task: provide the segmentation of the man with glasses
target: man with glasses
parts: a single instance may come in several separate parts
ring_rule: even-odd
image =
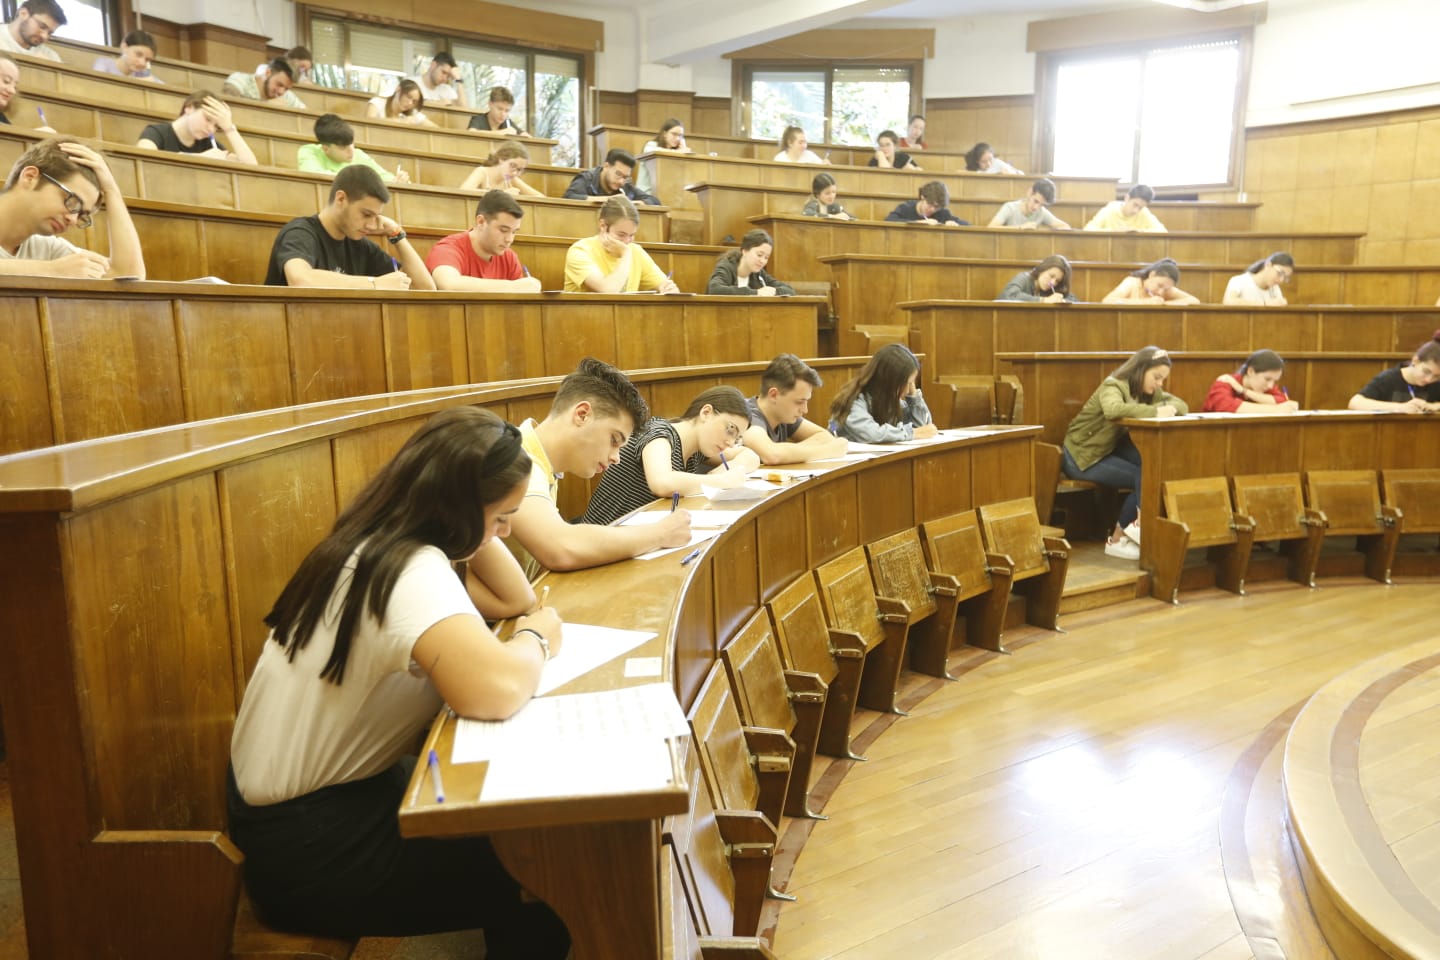
[[[67,19],[61,7],[53,0],[25,0],[18,8],[16,15],[0,33],[0,51],[23,54],[61,62],[62,58],[47,42],[56,30],[67,23]]]
[[[622,195],[632,201],[653,205],[662,205],[662,201],[655,196],[635,187],[632,181],[632,177],[636,163],[635,157],[624,149],[616,148],[608,152],[602,165],[583,171],[575,176],[563,196],[570,199],[603,201],[614,195]]]
[[[119,187],[100,153],[70,138],[53,138],[37,143],[23,154],[12,169],[0,195],[0,276],[24,276],[87,279],[113,278],[144,279],[146,273],[139,239]],[[103,207],[106,211],[111,255],[107,257],[76,247],[59,236],[73,224],[89,229],[93,214]]]

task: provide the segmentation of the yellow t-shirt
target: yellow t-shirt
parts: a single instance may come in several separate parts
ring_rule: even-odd
[[[1123,208],[1125,201],[1117,200],[1106,204],[1085,226],[1085,230],[1120,232],[1138,231],[1143,232],[1169,232],[1147,207],[1142,207],[1133,218],[1123,216]]]
[[[531,458],[532,468],[525,497],[539,497],[548,499],[551,504],[558,504],[558,478],[538,436],[535,419],[528,419],[519,427],[523,448]],[[533,582],[545,569],[513,534],[504,541],[521,566],[529,580]]]
[[[585,292],[584,279],[596,271],[608,276],[619,263],[618,258],[612,257],[605,251],[598,235],[577,240],[569,249],[566,256],[564,288],[565,292]],[[666,279],[666,275],[661,271],[646,251],[637,242],[630,245],[632,263],[622,292],[635,292],[641,290],[658,290]]]

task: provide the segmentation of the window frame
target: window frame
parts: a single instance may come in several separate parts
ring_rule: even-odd
[[[1055,147],[1054,113],[1058,96],[1058,73],[1061,66],[1068,63],[1133,56],[1142,57],[1157,50],[1236,40],[1238,47],[1238,56],[1235,95],[1232,111],[1232,137],[1226,180],[1211,183],[1166,185],[1157,189],[1157,194],[1175,195],[1238,190],[1243,182],[1246,135],[1244,122],[1250,77],[1253,46],[1253,27],[1231,27],[1200,33],[1160,37],[1136,41],[1038,52],[1036,62],[1035,140],[1041,169],[1053,170]],[[1137,136],[1131,166],[1131,176],[1137,172],[1142,138]],[[1133,181],[1123,178],[1119,184],[1122,191],[1133,185]]]
[[[910,94],[906,118],[922,112],[923,60],[897,59],[828,59],[809,61],[799,64],[794,60],[766,59],[737,59],[732,61],[732,135],[760,139],[753,133],[751,93],[754,72],[825,73],[825,84],[823,137],[813,142],[831,144],[835,70],[863,68],[876,69],[901,69],[909,71]]]
[[[101,0],[100,5],[103,29],[106,39],[104,45],[118,47],[126,31],[123,25],[134,20],[132,8],[128,0]],[[0,0],[0,15],[6,25],[18,14],[18,9],[24,0]],[[55,39],[68,39],[61,36]]]
[[[577,147],[583,160],[586,141],[588,102],[593,89],[594,57],[592,52],[575,50],[559,46],[525,45],[482,34],[463,31],[441,32],[441,28],[419,23],[397,21],[315,5],[296,3],[297,36],[304,37],[307,44],[313,46],[311,19],[331,20],[345,23],[356,22],[404,33],[418,39],[430,39],[436,52],[452,52],[453,43],[494,47],[524,55],[529,79],[525,96],[526,118],[530,124],[537,114],[535,100],[536,56],[554,56],[576,60],[578,67],[577,77],[580,87],[577,103],[578,122]],[[350,38],[347,30],[344,47],[347,70],[350,56]],[[483,111],[484,104],[473,104],[466,109],[477,115]],[[472,91],[478,97],[482,91]]]

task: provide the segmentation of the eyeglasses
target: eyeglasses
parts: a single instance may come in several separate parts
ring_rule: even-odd
[[[737,444],[740,440],[742,433],[741,429],[734,422],[726,421],[725,427],[726,431],[726,435],[732,445]]]
[[[84,202],[81,197],[52,176],[41,171],[41,175],[59,188],[65,194],[64,203],[66,210],[77,218],[77,225],[83,228],[90,228],[93,223],[93,211],[86,211]]]

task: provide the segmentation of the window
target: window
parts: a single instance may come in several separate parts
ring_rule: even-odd
[[[875,136],[884,129],[903,131],[912,110],[912,67],[900,65],[852,66],[835,65],[822,68],[795,68],[757,65],[745,68],[743,133],[753,138],[778,140],[787,125],[801,125],[810,141],[860,145],[873,143]]]
[[[1063,55],[1050,64],[1049,123],[1052,139],[1051,170],[1060,175],[1114,177],[1124,182],[1164,186],[1224,184],[1230,182],[1240,96],[1241,58],[1240,40],[1233,38],[1120,53]]]
[[[557,139],[548,162],[570,166],[579,165],[581,148],[581,59],[577,57],[443,38],[413,29],[391,28],[363,22],[335,20],[315,16],[310,19],[311,49],[315,57],[314,81],[320,85],[386,95],[400,78],[420,73],[437,51],[448,49],[458,64],[476,112],[484,108],[490,88],[504,86],[516,97],[511,119],[533,136]]]
[[[119,22],[114,0],[65,0],[61,6],[68,22],[55,33],[56,38],[81,41],[101,45],[112,45],[108,37],[110,24]],[[15,17],[22,0],[5,0],[0,5],[0,12],[6,24]]]

